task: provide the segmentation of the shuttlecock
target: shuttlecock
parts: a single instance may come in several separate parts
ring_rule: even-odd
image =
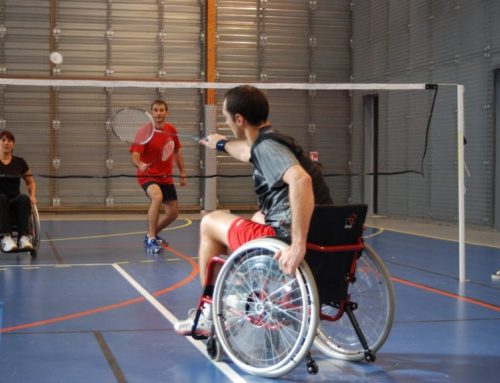
[[[50,53],[49,58],[52,63],[57,65],[62,64],[63,60],[63,58],[62,54],[56,51]]]

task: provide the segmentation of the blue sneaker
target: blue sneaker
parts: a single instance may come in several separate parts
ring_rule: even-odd
[[[146,244],[145,247],[146,251],[152,253],[159,253],[162,249],[161,245],[160,245],[156,239],[148,239]]]
[[[160,245],[161,244],[168,246],[168,241],[162,237],[158,235],[156,235],[156,239]]]
[[[168,242],[163,238],[157,235],[156,238],[156,240],[160,245],[163,244],[168,246]],[[148,237],[146,234],[144,237],[144,245],[146,246],[148,241]]]

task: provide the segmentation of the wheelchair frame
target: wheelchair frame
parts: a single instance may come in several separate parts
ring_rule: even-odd
[[[305,260],[293,276],[286,276],[279,269],[278,263],[273,258],[275,252],[288,245],[279,239],[266,237],[249,242],[240,247],[227,258],[214,257],[208,262],[205,288],[199,301],[191,335],[197,340],[208,339],[207,351],[211,358],[217,361],[221,359],[223,350],[242,370],[255,375],[269,377],[278,377],[292,370],[305,358],[308,372],[315,375],[319,368],[311,356],[310,349],[313,344],[326,355],[339,359],[354,361],[363,360],[375,362],[375,353],[385,342],[390,332],[394,316],[395,295],[390,276],[382,260],[371,247],[365,244],[360,236],[354,244],[323,246],[308,242],[307,249],[322,253],[354,252],[345,279],[348,290],[340,301],[327,303],[320,302],[316,280]],[[212,304],[214,326],[209,337],[196,335],[196,329],[204,304]]]
[[[29,218],[30,235],[32,236],[32,240],[33,250],[29,250],[30,255],[31,255],[33,259],[37,257],[40,244],[40,234],[41,230],[40,223],[40,219],[38,210],[35,204],[31,204],[31,214]],[[28,252],[27,250],[18,249],[13,251],[7,252],[3,252],[10,254]],[[18,234],[16,230],[18,225],[14,225],[11,229],[16,233],[13,237],[17,240],[18,238]]]

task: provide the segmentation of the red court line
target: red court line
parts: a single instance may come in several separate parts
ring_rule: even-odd
[[[413,282],[403,279],[391,276],[391,279],[396,282],[420,289],[430,292],[438,294],[444,296],[452,298],[469,303],[483,307],[496,311],[500,311],[500,306],[495,305],[484,302],[476,299],[465,297],[464,296],[448,292],[443,290],[437,289],[424,285]]]
[[[0,333],[5,333],[23,329],[37,327],[74,319],[95,314],[138,303],[144,301],[144,297],[139,297],[120,302],[118,303],[87,310],[80,312],[39,321],[14,326],[5,328],[0,328]],[[177,251],[170,247],[164,246],[167,249],[180,258],[188,262],[192,266],[192,270],[189,276],[174,284],[164,289],[155,292],[151,295],[158,296],[177,289],[186,284],[196,277],[199,269],[196,261],[190,257]]]

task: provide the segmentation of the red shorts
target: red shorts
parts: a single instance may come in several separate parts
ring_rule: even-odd
[[[243,218],[239,218],[234,220],[230,227],[228,231],[227,237],[229,246],[232,251],[236,250],[240,246],[254,239],[269,236],[273,237],[276,236],[275,229],[269,226],[262,224]]]

